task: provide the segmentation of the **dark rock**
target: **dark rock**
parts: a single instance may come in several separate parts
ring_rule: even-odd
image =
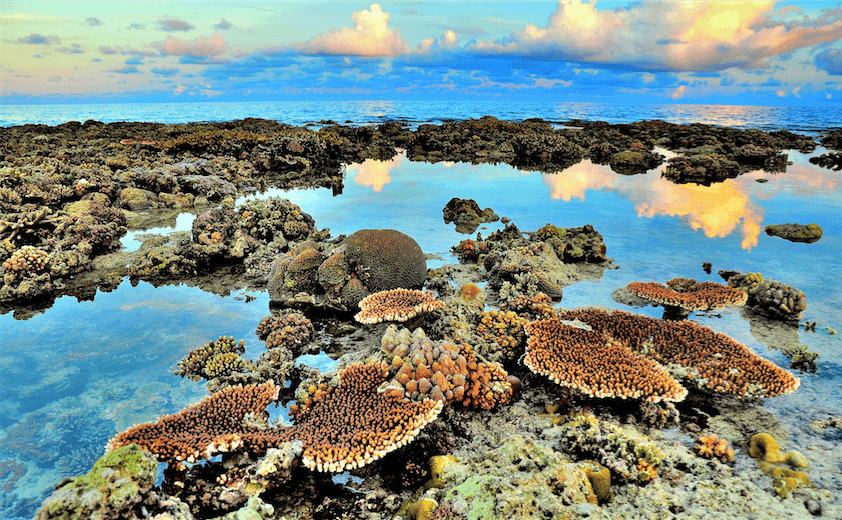
[[[490,208],[480,209],[479,205],[472,199],[466,199],[452,198],[443,209],[444,222],[447,224],[453,221],[456,225],[456,231],[460,233],[467,234],[473,233],[481,223],[491,222],[495,222],[499,220],[499,216]]]
[[[807,225],[794,223],[790,224],[768,225],[765,229],[766,234],[770,236],[776,236],[793,242],[812,243],[818,241],[822,236],[823,230],[818,224],[814,223]]]

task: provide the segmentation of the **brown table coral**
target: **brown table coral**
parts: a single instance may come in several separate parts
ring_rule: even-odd
[[[746,304],[747,296],[745,292],[724,285],[711,282],[698,282],[694,279],[680,278],[674,278],[663,285],[656,282],[633,282],[627,285],[626,289],[633,294],[641,298],[661,304],[669,314],[678,315],[685,315],[695,311],[707,311],[719,309],[729,306],[740,306]]]

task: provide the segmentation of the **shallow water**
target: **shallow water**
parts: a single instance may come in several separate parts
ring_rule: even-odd
[[[815,333],[784,324],[766,332],[761,321],[738,309],[693,319],[731,336],[780,366],[789,367],[780,347],[803,343],[820,354],[817,374],[801,374],[801,388],[794,394],[766,400],[764,405],[791,434],[786,446],[839,465],[839,431],[814,432],[807,426],[812,419],[838,415],[842,405],[842,292],[838,287],[842,274],[842,231],[838,217],[842,209],[842,174],[814,167],[802,153],[790,152],[791,164],[785,173],[753,172],[709,187],[673,184],[660,177],[660,168],[641,175],[623,176],[586,161],[554,175],[523,171],[504,165],[411,162],[402,154],[389,161],[368,161],[347,167],[343,193],[335,197],[329,188],[264,193],[289,198],[335,236],[370,227],[399,229],[416,239],[424,251],[442,257],[429,263],[430,267],[454,261],[449,249],[465,237],[443,222],[442,209],[451,197],[472,198],[529,232],[549,223],[567,228],[591,223],[601,234],[618,269],[608,269],[597,282],[583,282],[564,289],[563,308],[597,305],[660,316],[657,307],[631,308],[613,301],[611,293],[632,281],[664,281],[679,276],[720,282],[716,269],[753,270],[801,289],[809,297],[804,319],[820,323]],[[257,298],[248,302],[243,291],[220,297],[186,285],[161,287],[123,282],[114,292],[98,293],[92,302],[60,297],[50,309],[23,322],[7,314],[0,318],[0,518],[29,518],[61,477],[83,473],[102,452],[107,439],[130,425],[177,411],[205,395],[205,385],[174,377],[171,370],[187,351],[225,334],[246,340],[246,357],[256,358],[264,348],[253,333],[258,321],[269,312],[267,293],[249,292]],[[763,226],[784,222],[820,223],[825,235],[815,244],[792,243],[764,234]],[[842,485],[836,475],[809,475],[815,484],[841,491]],[[480,227],[483,236],[500,227],[499,222]],[[715,273],[706,276],[700,265],[709,260]],[[841,332],[833,336],[825,327]]]

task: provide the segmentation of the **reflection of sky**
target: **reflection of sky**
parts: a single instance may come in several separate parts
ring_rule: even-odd
[[[766,401],[765,405],[781,422],[796,421],[803,432],[810,417],[838,412],[842,337],[821,332],[824,325],[842,332],[839,309],[842,293],[835,282],[842,276],[839,214],[842,209],[840,173],[813,167],[802,154],[791,153],[788,172],[776,174],[755,172],[708,187],[672,184],[660,177],[660,169],[641,175],[622,176],[586,161],[553,176],[527,172],[505,165],[413,162],[400,155],[389,161],[372,161],[348,166],[343,194],[334,197],[330,189],[274,190],[248,199],[272,195],[288,198],[314,217],[319,229],[330,228],[332,237],[366,228],[394,228],[413,236],[426,253],[439,254],[442,260],[427,262],[433,268],[440,262],[454,262],[449,249],[465,237],[443,221],[442,209],[452,197],[470,198],[510,219],[523,231],[533,231],[546,224],[569,227],[592,224],[602,235],[617,269],[606,269],[600,279],[564,287],[564,308],[599,305],[658,316],[658,308],[628,308],[613,301],[611,293],[633,281],[663,281],[680,276],[720,282],[716,269],[753,270],[801,289],[808,296],[807,320],[820,320],[819,333],[789,332],[820,355],[818,375],[804,375],[798,393]],[[203,394],[203,386],[171,375],[174,365],[188,351],[224,334],[247,340],[246,358],[256,359],[264,349],[253,333],[258,321],[268,313],[268,297],[264,291],[252,302],[213,295],[185,285],[155,288],[141,281],[136,288],[125,282],[112,293],[98,293],[94,301],[82,302],[60,297],[55,306],[27,321],[15,321],[11,314],[0,315],[0,390],[0,456],[6,431],[27,417],[51,417],[78,411],[91,414],[108,427],[149,420],[197,401]],[[788,364],[773,340],[759,340],[737,310],[725,310],[721,317],[697,316],[695,320],[726,333],[780,365]],[[787,222],[820,223],[825,235],[815,244],[795,244],[760,232],[765,224]],[[44,469],[33,470],[31,489],[45,492],[60,479],[43,463]],[[25,404],[20,397],[21,373],[35,396],[42,386],[51,390]],[[480,226],[483,236],[502,226],[499,222]],[[715,274],[705,275],[701,268],[702,261],[712,261]],[[60,388],[52,382],[65,372],[68,383]],[[795,450],[814,442],[793,442],[788,445]]]

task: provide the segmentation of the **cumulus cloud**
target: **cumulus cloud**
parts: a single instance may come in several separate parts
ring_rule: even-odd
[[[233,24],[225,19],[226,18],[220,18],[220,20],[215,26],[215,28],[222,30],[226,30],[232,28]]]
[[[731,67],[756,68],[764,65],[764,60],[819,43],[837,40],[842,32],[842,14],[826,10],[814,20],[803,15],[797,22],[780,20],[781,9],[776,10],[774,0],[753,1],[643,2],[633,3],[627,8],[598,10],[595,4],[574,0],[561,0],[544,28],[531,24],[503,39],[477,42],[469,48],[481,53],[531,55],[553,59],[655,70],[721,70]]]
[[[60,40],[58,36],[52,35],[48,36],[35,33],[33,33],[27,36],[18,38],[14,41],[15,43],[28,44],[43,45],[60,44]]]
[[[98,26],[103,24],[103,22],[99,19],[95,17],[89,17],[85,19],[85,23],[90,26]]]
[[[354,28],[331,29],[328,33],[319,35],[306,42],[299,44],[298,50],[306,54],[352,55],[378,57],[399,56],[408,52],[409,47],[402,38],[399,31],[388,28],[389,14],[381,10],[379,4],[372,4],[369,11],[365,10],[353,13],[352,18],[354,22]]]
[[[169,35],[164,42],[158,42],[152,45],[159,49],[163,54],[181,56],[217,56],[222,54],[225,50],[226,44],[223,36],[215,33],[209,37],[201,37],[191,40],[182,40]]]
[[[158,27],[159,29],[170,32],[183,31],[187,31],[191,30],[195,27],[184,20],[169,17],[165,17],[157,21]]]
[[[817,66],[832,75],[842,75],[842,50],[834,48],[827,49],[816,55],[815,60]]]

